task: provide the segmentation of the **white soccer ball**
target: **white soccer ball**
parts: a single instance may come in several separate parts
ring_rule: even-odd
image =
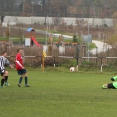
[[[70,70],[72,72],[76,71],[75,70],[75,67],[71,67]]]

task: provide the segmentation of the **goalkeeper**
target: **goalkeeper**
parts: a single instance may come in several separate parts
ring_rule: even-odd
[[[110,83],[105,84],[101,87],[104,89],[117,89],[117,76],[115,76],[111,78],[112,81],[116,81],[112,83]]]

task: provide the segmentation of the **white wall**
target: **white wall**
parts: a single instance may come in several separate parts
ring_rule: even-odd
[[[49,22],[50,24],[54,24],[53,20],[51,19],[54,17],[19,17],[15,16],[17,17],[13,16],[5,16],[4,21],[6,23],[13,22],[27,24],[33,24],[35,23],[44,24],[45,22]],[[83,18],[83,20],[89,22],[90,25],[96,26],[96,25],[100,26],[106,24],[110,27],[114,26],[113,25],[113,19],[105,18],[104,19],[98,18],[93,18],[95,19],[91,18]],[[70,24],[75,25],[76,25],[76,18],[73,18],[65,17],[63,18],[62,18],[67,25],[72,25]],[[82,20],[82,18],[77,18],[78,20]]]

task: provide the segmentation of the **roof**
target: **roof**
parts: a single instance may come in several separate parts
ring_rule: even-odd
[[[31,30],[35,30],[32,28],[28,28],[27,31],[28,32],[33,31]]]

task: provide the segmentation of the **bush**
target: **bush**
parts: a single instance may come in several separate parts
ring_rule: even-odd
[[[76,43],[78,42],[77,35],[74,34],[73,37],[73,42]]]
[[[108,25],[106,24],[104,24],[104,27],[108,27]]]

